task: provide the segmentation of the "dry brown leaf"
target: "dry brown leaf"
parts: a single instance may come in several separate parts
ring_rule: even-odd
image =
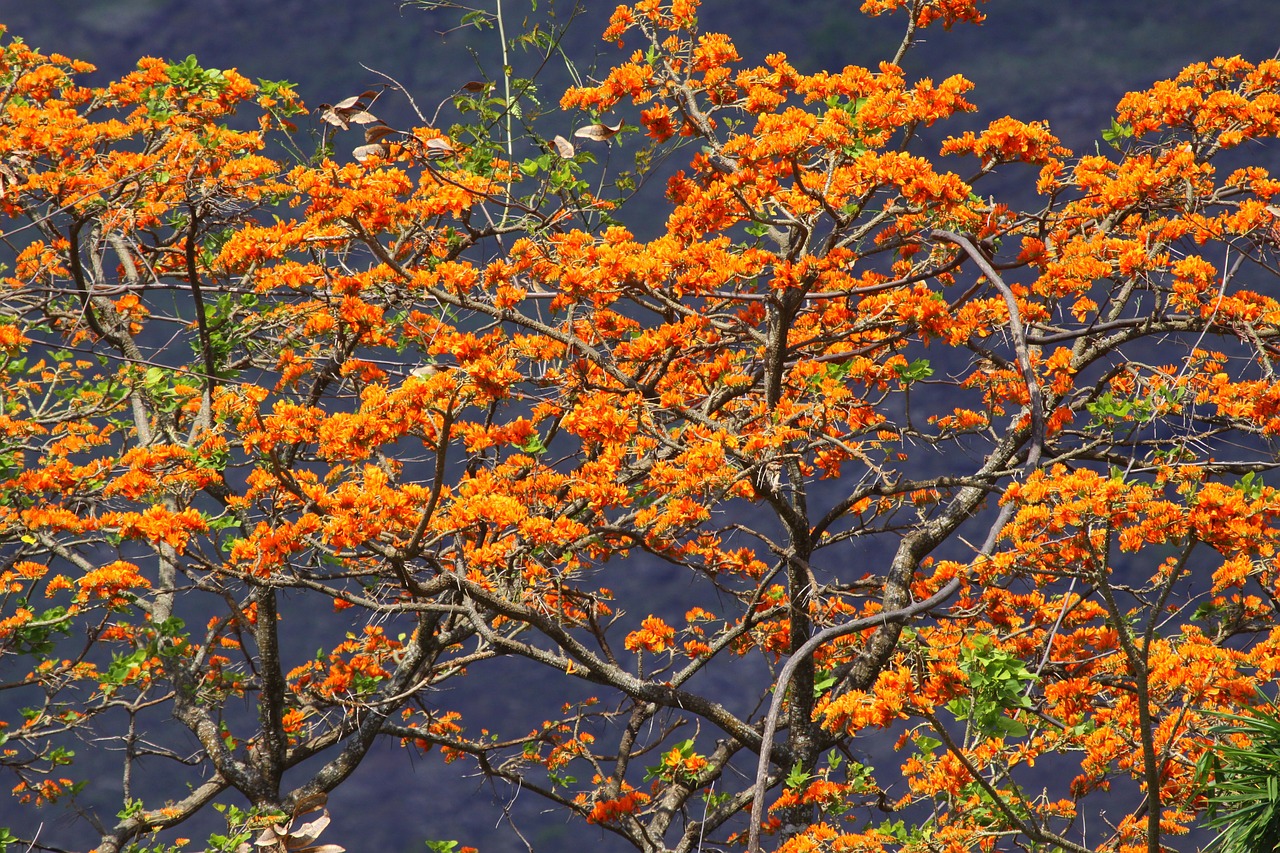
[[[428,156],[451,156],[454,152],[452,145],[446,138],[436,137],[424,141],[423,144],[427,152]]]
[[[308,845],[316,841],[324,830],[331,823],[331,819],[326,810],[317,818],[291,830],[288,835],[290,846]]]
[[[6,164],[0,163],[0,199],[4,198],[7,186],[15,185],[20,182],[19,178],[16,172]]]
[[[599,123],[586,126],[575,130],[573,135],[577,138],[584,138],[596,141],[605,141],[609,139],[619,131],[623,127],[623,122],[619,121],[616,125],[611,126]]]
[[[474,93],[485,91],[489,85],[488,83],[481,81],[470,81],[462,85],[461,90],[464,91]]]
[[[288,830],[288,825],[279,825],[273,826],[269,825],[262,832],[254,842],[254,845],[260,847],[267,847],[276,846],[282,842],[287,838]]]
[[[330,105],[322,104],[319,108],[321,111],[320,116],[322,121],[339,127],[344,130],[349,129],[349,126],[340,114]]]
[[[346,116],[347,121],[354,124],[372,124],[380,121],[375,115],[363,110],[357,110]]]
[[[570,159],[574,157],[575,153],[575,149],[572,143],[559,134],[552,141],[558,154],[565,159]]]
[[[317,791],[301,798],[295,805],[293,811],[293,815],[294,819],[304,814],[321,809],[327,805],[327,793],[321,791]]]
[[[365,109],[361,101],[366,98],[377,98],[378,92],[371,90],[366,90],[358,95],[346,98],[333,105],[333,109],[340,110]]]
[[[376,124],[365,128],[364,135],[366,143],[372,143],[377,142],[387,136],[398,133],[395,129],[385,124]]]
[[[390,149],[384,143],[375,143],[359,146],[353,150],[353,157],[357,162],[364,163],[371,159],[389,157]]]

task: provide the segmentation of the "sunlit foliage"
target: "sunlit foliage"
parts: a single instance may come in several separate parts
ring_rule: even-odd
[[[288,85],[152,58],[117,83],[84,87],[85,65],[6,38],[0,50],[0,204],[12,260],[0,286],[0,684],[28,710],[0,722],[0,763],[18,807],[56,801],[86,784],[73,754],[81,739],[116,751],[125,798],[97,841],[103,853],[126,850],[237,794],[243,822],[283,849],[315,840],[287,822],[341,784],[382,737],[510,784],[646,853],[758,845],[801,851],[1176,850],[1206,804],[1195,766],[1219,742],[1251,747],[1222,717],[1263,703],[1280,666],[1274,433],[1280,430],[1276,283],[1280,183],[1259,162],[1280,127],[1280,60],[1213,59],[1123,99],[1097,153],[1071,154],[1043,123],[1001,117],[981,131],[948,131],[948,119],[973,109],[966,79],[910,79],[901,61],[922,28],[981,23],[978,0],[868,0],[863,11],[904,16],[902,49],[881,61],[806,75],[780,54],[745,58],[691,0],[645,0],[614,12],[604,39],[624,45],[613,68],[564,92],[559,111],[536,113],[527,80],[462,81],[442,125],[395,129],[377,118],[382,100],[411,95],[386,85],[306,112]],[[533,730],[459,713],[443,683],[501,692],[495,659],[516,659],[569,701]],[[683,573],[688,603],[663,611],[642,595],[657,564]],[[664,222],[629,221],[634,191],[665,181]],[[1036,202],[1016,208],[986,193],[994,173]],[[142,774],[166,774],[173,799],[144,802]],[[554,38],[533,30],[525,46],[555,56]],[[324,129],[315,146],[294,124]]]

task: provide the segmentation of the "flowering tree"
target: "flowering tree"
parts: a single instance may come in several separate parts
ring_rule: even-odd
[[[1174,849],[1202,806],[1195,765],[1220,740],[1248,747],[1219,714],[1247,712],[1280,667],[1274,434],[1280,427],[1275,286],[1279,181],[1238,154],[1280,132],[1280,61],[1213,60],[1122,99],[1104,153],[1073,157],[1042,124],[1002,118],[980,133],[946,134],[946,119],[971,109],[964,78],[909,80],[899,66],[923,27],[981,22],[976,0],[866,0],[865,13],[906,12],[902,47],[879,65],[804,75],[780,55],[743,61],[728,37],[700,29],[695,0],[619,6],[604,37],[634,50],[601,79],[571,88],[551,116],[520,108],[533,84],[504,75],[458,89],[453,127],[392,128],[376,116],[390,85],[319,108],[325,144],[314,158],[289,145],[300,106],[288,85],[157,59],[102,89],[78,84],[86,65],[7,40],[0,55],[0,197],[14,258],[0,303],[0,684],[22,710],[0,724],[0,763],[20,804],[49,803],[77,790],[76,737],[117,751],[122,811],[102,826],[99,851],[126,851],[218,803],[249,803],[214,845],[310,849],[327,817],[291,830],[282,820],[315,809],[385,737],[518,786],[647,853],[746,844],[795,851],[1053,848],[1092,851]],[[570,702],[533,731],[459,714],[438,686],[462,677],[484,686],[498,659],[517,660]],[[625,224],[632,192],[675,152],[686,165],[666,180],[666,227],[644,240]],[[689,607],[657,613],[627,576],[658,560],[688,575]],[[1034,184],[1040,201],[1025,212],[978,193],[995,172]],[[163,802],[144,798],[146,775],[183,792]],[[636,167],[610,173],[595,164],[606,145]],[[304,629],[326,638],[319,652],[296,641]],[[713,686],[738,669],[733,696]],[[887,734],[897,751],[864,749]]]

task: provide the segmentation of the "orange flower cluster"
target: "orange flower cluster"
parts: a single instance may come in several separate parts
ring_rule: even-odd
[[[591,823],[601,824],[616,822],[623,816],[632,814],[651,800],[650,796],[642,791],[628,790],[617,798],[597,800],[593,805],[587,819]]]
[[[1141,791],[1146,810],[1118,816],[1100,851],[1173,844],[1201,807],[1194,764],[1223,741],[1216,714],[1247,709],[1280,672],[1280,501],[1269,442],[1280,429],[1280,304],[1266,283],[1280,263],[1280,182],[1241,145],[1280,135],[1280,63],[1216,59],[1122,99],[1105,149],[1075,157],[1043,122],[1004,118],[949,136],[947,122],[974,109],[965,77],[913,79],[899,62],[804,73],[781,54],[743,58],[728,35],[701,31],[696,0],[645,0],[615,10],[604,37],[641,43],[597,80],[566,92],[561,107],[591,113],[572,144],[551,126],[509,141],[482,83],[458,91],[452,129],[389,127],[374,90],[320,108],[325,150],[288,165],[267,154],[299,108],[290,87],[186,62],[144,61],[126,78],[96,89],[75,82],[86,66],[9,41],[0,46],[0,205],[16,250],[0,314],[0,680],[46,695],[44,709],[9,727],[0,765],[31,801],[61,793],[59,746],[91,724],[132,762],[134,732],[107,732],[120,705],[173,720],[210,760],[189,775],[272,803],[329,787],[385,735],[541,797],[641,847],[725,842],[754,799],[752,830],[789,828],[783,851],[1064,848],[1110,785]],[[505,691],[521,665],[572,700],[540,725],[481,719],[464,731],[450,690]],[[977,0],[867,0],[866,13],[912,12],[911,27],[982,21]],[[118,850],[199,810],[198,798],[119,819],[103,849]],[[665,174],[665,217],[628,223],[630,194],[688,142],[691,156]],[[862,735],[896,733],[898,753],[836,767]],[[1022,211],[986,194],[995,169],[1041,197]],[[623,148],[637,170],[615,175],[590,145]],[[340,143],[357,127],[378,151],[347,157]],[[880,820],[888,807],[921,816],[918,828]],[[86,639],[82,659],[59,651],[62,634]],[[772,749],[758,782],[736,771]],[[760,743],[765,714],[778,726],[773,744]],[[501,107],[536,128],[539,111]]]
[[[660,653],[670,649],[675,636],[675,630],[658,617],[650,615],[643,620],[641,628],[629,633],[625,640],[625,648],[629,650],[644,650],[653,653]]]
[[[875,16],[900,9],[909,5],[911,10],[917,13],[917,26],[924,28],[937,21],[941,21],[948,30],[957,22],[982,23],[986,16],[977,9],[978,4],[986,0],[927,0],[921,3],[904,0],[864,0],[861,8],[864,14]]]

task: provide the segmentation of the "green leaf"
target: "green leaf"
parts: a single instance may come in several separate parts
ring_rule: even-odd
[[[1102,135],[1103,139],[1114,147],[1119,148],[1119,141],[1131,138],[1133,135],[1133,129],[1132,125],[1125,123],[1119,123],[1113,117],[1110,128],[1102,131]]]
[[[924,359],[917,359],[906,365],[895,365],[893,369],[901,381],[905,384],[929,378],[933,373],[930,363]]]
[[[524,452],[533,455],[541,455],[549,450],[539,435],[534,434],[527,439],[519,448]]]
[[[1280,843],[1280,787],[1274,770],[1280,758],[1280,725],[1275,706],[1268,703],[1269,707],[1241,715],[1216,714],[1224,722],[1209,731],[1217,743],[1205,752],[1197,764],[1196,779],[1205,795],[1205,825],[1220,832],[1208,849],[1222,853],[1250,853],[1275,850]],[[1235,746],[1236,739],[1242,736],[1249,742],[1248,746]]]
[[[813,775],[803,770],[802,766],[798,761],[790,770],[785,780],[786,787],[790,789],[799,789],[812,779]]]
[[[1251,471],[1242,476],[1240,480],[1233,485],[1233,488],[1241,492],[1246,500],[1256,500],[1261,497],[1264,487],[1263,481],[1257,476],[1256,472]]]
[[[836,683],[837,679],[834,674],[826,674],[815,680],[814,687],[814,697],[819,696],[831,689]]]
[[[921,753],[925,755],[930,755],[943,744],[940,740],[927,736],[920,735],[913,740],[914,744]]]
[[[1189,618],[1192,621],[1202,621],[1218,612],[1220,607],[1210,602],[1202,602],[1195,610]]]
[[[436,853],[450,853],[458,847],[459,843],[457,840],[428,840],[424,842],[428,849]]]

